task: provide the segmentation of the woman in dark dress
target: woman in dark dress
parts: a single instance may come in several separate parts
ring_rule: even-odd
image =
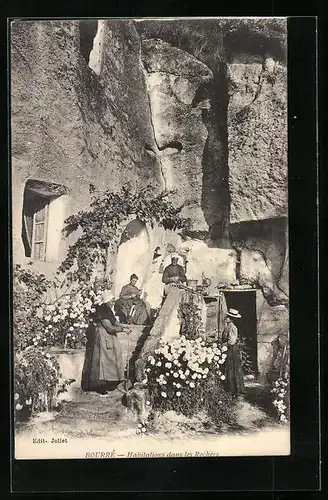
[[[108,390],[116,388],[120,383],[124,381],[124,370],[122,353],[119,339],[116,334],[119,332],[131,333],[129,329],[124,327],[117,322],[111,308],[114,302],[114,296],[110,293],[106,293],[103,298],[103,303],[96,308],[94,322],[91,323],[87,331],[87,341],[84,364],[82,374],[81,386],[83,391],[95,391],[101,394],[106,394]]]
[[[235,318],[241,318],[241,316],[237,310],[233,309],[229,309],[226,320],[226,325],[222,334],[222,339],[223,345],[226,345],[227,349],[227,356],[223,366],[224,370],[223,372],[225,376],[224,384],[226,391],[231,393],[236,396],[238,396],[244,393],[244,376],[242,368],[239,348],[237,344],[238,340],[238,331],[235,322]]]

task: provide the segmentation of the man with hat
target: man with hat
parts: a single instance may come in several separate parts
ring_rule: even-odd
[[[108,290],[103,293],[101,304],[97,306],[93,322],[90,323],[86,333],[87,341],[84,364],[82,374],[81,386],[83,391],[95,391],[102,395],[106,394],[108,390],[115,389],[120,383],[124,381],[124,369],[122,352],[120,342],[117,336],[117,332],[131,333],[128,328],[117,322],[112,310],[115,298],[111,292]]]
[[[227,314],[225,327],[222,334],[222,342],[227,348],[227,356],[223,366],[225,378],[224,383],[226,390],[236,396],[238,396],[244,392],[244,376],[241,363],[241,359],[238,344],[238,330],[236,324],[237,319],[242,318],[237,309],[229,309]]]

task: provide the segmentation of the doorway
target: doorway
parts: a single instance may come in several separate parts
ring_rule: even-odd
[[[236,324],[239,333],[239,337],[242,337],[245,341],[250,358],[253,373],[258,374],[257,351],[257,327],[256,304],[256,291],[246,291],[225,291],[224,293],[228,309],[232,308],[238,310],[242,317],[236,320]]]

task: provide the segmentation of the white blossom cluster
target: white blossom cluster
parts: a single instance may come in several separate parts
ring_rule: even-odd
[[[288,382],[280,378],[275,381],[273,389],[270,391],[276,396],[272,404],[274,405],[278,414],[279,420],[284,423],[288,422],[287,421],[286,413],[287,405],[285,404],[285,400],[288,394],[287,390]]]
[[[96,305],[100,304],[103,292],[100,288],[96,291],[92,289],[83,289],[75,293],[63,296],[53,303],[45,305],[42,312],[43,319],[45,323],[44,335],[43,338],[39,335],[34,338],[33,342],[36,347],[40,343],[47,344],[49,340],[64,335],[67,341],[71,341],[74,345],[74,341],[80,340],[88,326],[95,310]]]
[[[220,369],[225,361],[227,348],[225,346],[220,349],[216,343],[211,344],[207,344],[202,337],[192,340],[187,339],[184,335],[172,341],[169,342],[161,341],[159,346],[155,351],[153,356],[148,356],[148,364],[146,368],[146,377],[143,381],[146,385],[151,377],[161,387],[161,397],[167,398],[169,389],[177,397],[181,396],[183,389],[196,387],[197,382],[207,378],[210,372],[214,370],[219,373],[221,380],[225,378]]]

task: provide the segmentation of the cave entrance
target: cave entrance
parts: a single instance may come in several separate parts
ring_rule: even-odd
[[[256,303],[256,290],[234,290],[224,291],[224,293],[228,309],[232,308],[238,310],[242,317],[236,320],[236,324],[239,333],[239,337],[244,339],[251,362],[251,368],[254,374],[258,374],[257,349],[257,326]]]
[[[148,232],[145,224],[136,218],[128,223],[123,232],[121,237],[117,255],[116,264],[115,297],[118,297],[122,287],[128,283],[129,283],[131,274],[135,274],[139,277],[137,285],[141,289],[149,264],[149,257],[151,250]]]

